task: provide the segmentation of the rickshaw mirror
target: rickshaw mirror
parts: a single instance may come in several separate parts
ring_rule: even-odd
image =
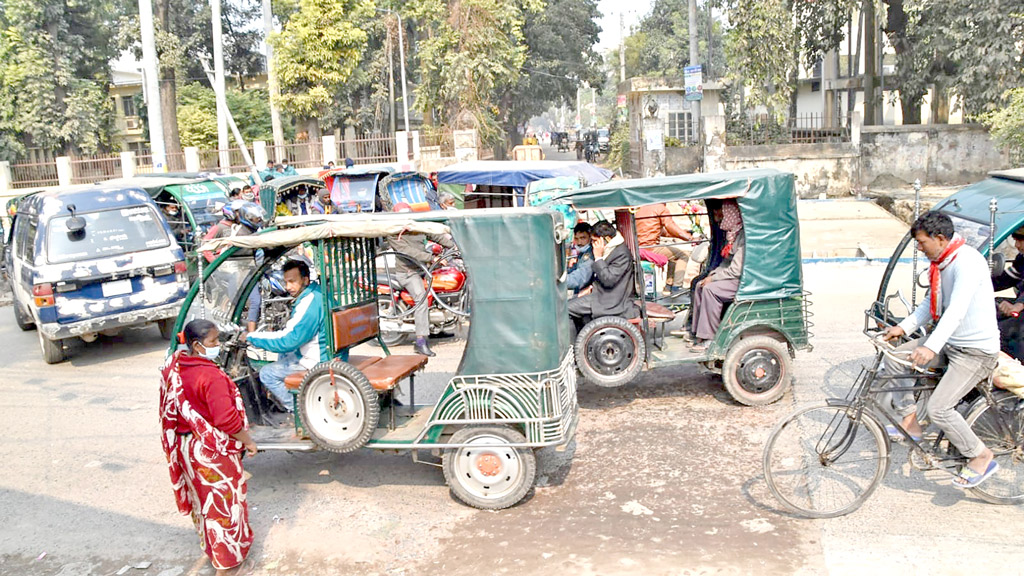
[[[990,269],[992,277],[999,275],[1004,271],[1006,263],[1006,256],[1001,252],[992,251],[994,252],[990,254]]]

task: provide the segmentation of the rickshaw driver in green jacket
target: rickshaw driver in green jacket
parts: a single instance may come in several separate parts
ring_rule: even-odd
[[[318,364],[329,360],[321,289],[319,283],[311,283],[309,267],[306,263],[298,260],[289,260],[283,267],[285,288],[294,299],[291,317],[282,331],[256,331],[243,336],[243,340],[258,348],[278,353],[278,360],[263,367],[259,373],[261,383],[290,412],[292,408],[292,403],[284,383],[285,378],[290,374],[309,370]]]

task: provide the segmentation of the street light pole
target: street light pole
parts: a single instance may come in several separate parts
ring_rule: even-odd
[[[400,15],[396,12],[393,12],[398,20],[398,32],[401,73],[401,89],[403,101],[404,124],[406,133],[410,132],[407,93],[406,92],[406,70],[404,50],[403,27]]]
[[[144,81],[150,137],[150,149],[152,156],[152,163],[154,172],[166,172],[166,151],[163,130],[157,59],[153,21],[152,0],[139,0],[140,23],[143,60]]]
[[[274,145],[274,152],[271,156],[276,162],[284,144],[283,128],[279,109],[275,101],[278,91],[276,75],[273,69],[273,50],[268,38],[273,32],[273,18],[271,0],[262,0],[262,5],[265,37],[266,63],[268,87]]]
[[[220,168],[224,173],[230,170],[229,138],[227,116],[227,108],[225,96],[225,85],[222,30],[221,13],[221,0],[210,0],[213,35],[213,51],[215,82],[215,91],[217,110],[218,143]]]

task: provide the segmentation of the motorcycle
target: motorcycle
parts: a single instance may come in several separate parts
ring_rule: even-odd
[[[377,255],[386,263],[384,269],[378,269],[377,283],[380,335],[385,345],[394,346],[402,344],[415,332],[414,313],[421,306],[428,306],[430,336],[454,329],[458,329],[469,316],[469,299],[466,270],[458,251],[450,250],[440,254],[428,268],[406,255],[392,251],[383,252]],[[401,286],[396,277],[393,261],[399,258],[415,269],[419,269],[424,282],[425,298],[416,301],[408,291]]]
[[[586,162],[590,163],[594,163],[600,153],[600,148],[599,144],[595,141],[588,141],[585,147],[585,156]]]

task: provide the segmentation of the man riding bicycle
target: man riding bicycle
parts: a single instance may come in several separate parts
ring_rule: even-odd
[[[993,300],[994,293],[987,263],[983,256],[954,231],[952,220],[944,214],[930,211],[917,219],[910,229],[918,247],[930,260],[928,297],[908,317],[885,333],[884,339],[891,340],[905,336],[930,323],[934,323],[930,335],[903,344],[896,350],[910,353],[910,359],[916,367],[931,368],[946,366],[946,371],[927,403],[927,414],[968,461],[953,481],[953,487],[973,488],[988,479],[998,468],[993,453],[971,429],[955,407],[976,384],[990,375],[996,366],[1000,343]],[[902,418],[901,426],[913,439],[921,438],[923,430],[917,416],[913,391],[893,392],[893,405]],[[901,370],[894,362],[886,361],[885,368],[891,375]],[[912,387],[914,380],[894,380],[901,387]]]

